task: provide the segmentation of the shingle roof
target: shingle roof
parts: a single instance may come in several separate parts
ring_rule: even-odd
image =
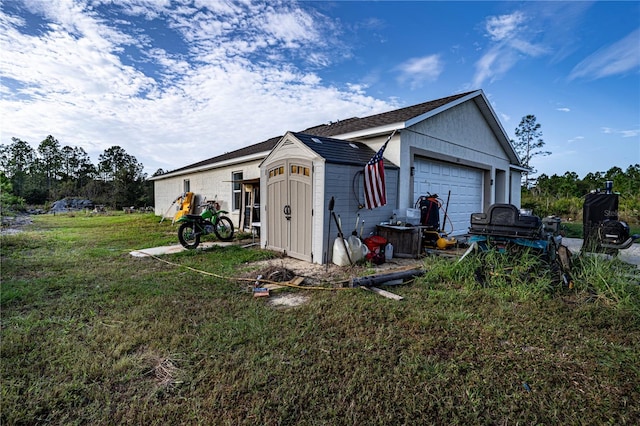
[[[391,111],[362,118],[354,117],[345,120],[341,120],[333,123],[320,125],[303,130],[302,132],[319,136],[332,136],[349,133],[356,131],[378,127],[400,122],[405,122],[415,117],[422,115],[468,95],[474,92],[467,92],[459,94]]]
[[[363,166],[374,156],[376,152],[365,144],[358,142],[353,142],[302,133],[292,133],[295,137],[315,152],[324,158],[327,162],[337,164]],[[398,168],[396,165],[384,159],[385,167],[394,168]]]
[[[404,122],[441,107],[449,103],[466,96],[474,92],[466,92],[455,95],[430,101],[419,104],[361,118],[354,117],[328,124],[324,124],[308,128],[299,133],[310,135],[328,137],[400,122]],[[283,136],[277,136],[262,142],[255,144],[214,157],[167,172],[166,174],[172,174],[216,164],[224,161],[270,151]],[[327,158],[328,153],[322,153],[323,157]]]
[[[173,170],[166,173],[173,173],[197,168],[229,160],[263,152],[269,152],[283,136],[277,136],[262,142],[233,151],[214,157]]]

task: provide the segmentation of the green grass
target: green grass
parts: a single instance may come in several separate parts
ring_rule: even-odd
[[[130,250],[177,242],[176,227],[151,215],[79,216],[38,216],[32,228],[21,234],[2,237],[1,342],[1,424],[220,424],[225,425],[350,424],[637,424],[640,419],[640,313],[637,285],[625,277],[634,273],[624,265],[595,257],[575,259],[574,289],[563,289],[535,258],[526,257],[510,264],[504,256],[470,257],[458,264],[439,258],[425,258],[426,275],[410,284],[391,288],[406,299],[399,303],[359,289],[340,291],[282,290],[310,296],[310,302],[295,308],[277,309],[245,292],[246,284],[232,279],[254,270],[253,261],[273,257],[271,252],[233,247],[163,256],[169,261],[229,277],[216,278],[147,258],[129,256]],[[486,279],[481,284],[474,277],[481,266]]]

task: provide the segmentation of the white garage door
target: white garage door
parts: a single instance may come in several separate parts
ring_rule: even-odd
[[[441,226],[446,232],[450,232],[453,225],[453,235],[467,234],[470,223],[470,214],[482,211],[482,180],[483,174],[482,170],[452,164],[419,158],[416,158],[414,162],[415,171],[414,176],[414,203],[421,196],[429,194],[438,194],[443,201],[441,212]],[[448,209],[448,215],[451,220],[444,223],[444,212],[449,191],[451,191]]]

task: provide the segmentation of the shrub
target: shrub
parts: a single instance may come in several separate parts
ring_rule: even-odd
[[[0,209],[3,214],[8,211],[20,210],[24,210],[25,204],[24,199],[13,194],[13,189],[11,183],[6,176],[2,173],[0,173]]]

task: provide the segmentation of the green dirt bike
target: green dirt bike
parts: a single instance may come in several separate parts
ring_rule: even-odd
[[[194,214],[190,214],[184,215],[177,220],[180,225],[178,231],[178,238],[182,246],[188,249],[196,249],[200,243],[201,236],[213,233],[220,241],[229,241],[233,239],[234,233],[234,227],[230,218],[223,215],[229,213],[220,209],[220,205],[215,201],[208,201],[198,207],[205,208],[200,215]]]

